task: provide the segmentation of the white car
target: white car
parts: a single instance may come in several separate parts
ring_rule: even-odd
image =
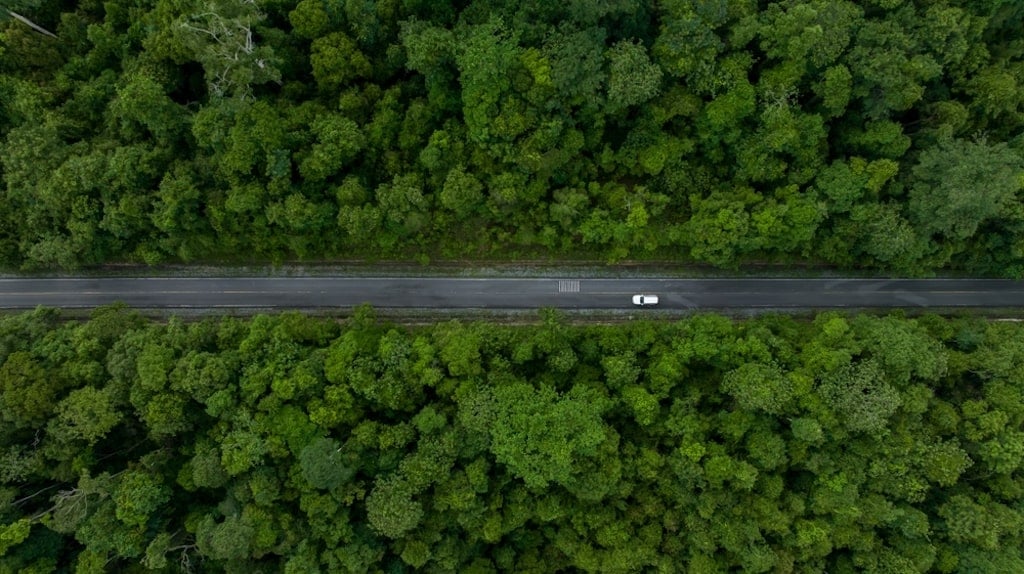
[[[634,295],[632,300],[635,305],[643,307],[644,306],[653,306],[658,304],[659,300],[657,295],[645,294],[638,294]]]

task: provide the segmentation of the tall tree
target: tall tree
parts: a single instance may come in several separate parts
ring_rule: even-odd
[[[1010,215],[1010,208],[1018,193],[1024,186],[1024,158],[1016,151],[1001,143],[990,144],[983,140],[977,141],[955,139],[943,142],[922,152],[913,170],[915,179],[910,189],[910,213],[914,224],[923,233],[941,235],[954,240],[962,240],[974,235],[982,224]]]

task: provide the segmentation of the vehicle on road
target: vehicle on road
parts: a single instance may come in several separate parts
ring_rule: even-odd
[[[645,294],[638,294],[633,296],[633,303],[638,306],[653,306],[658,304],[659,300],[657,295]]]

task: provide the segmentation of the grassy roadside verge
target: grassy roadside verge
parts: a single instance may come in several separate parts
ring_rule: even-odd
[[[935,315],[951,318],[975,318],[993,321],[1024,322],[1024,309],[1014,308],[864,308],[826,309],[798,308],[710,309],[621,309],[553,310],[562,322],[574,325],[613,325],[645,320],[672,321],[705,314],[718,314],[737,321],[768,315],[788,315],[799,321],[811,321],[821,313],[827,312],[851,318],[863,314],[878,316],[897,314],[909,318]],[[506,325],[535,325],[543,323],[549,310],[539,309],[505,310],[481,309],[394,309],[378,308],[373,310],[379,320],[400,325],[428,325],[454,320],[466,322],[482,321]],[[354,314],[355,308],[307,308],[279,309],[255,307],[251,308],[209,309],[185,308],[135,308],[143,317],[158,321],[174,317],[187,322],[230,316],[244,318],[260,314],[273,315],[296,312],[306,315],[344,321]],[[88,320],[95,309],[61,309],[61,317],[68,321]],[[0,314],[18,314],[23,310],[2,310]]]
[[[687,264],[669,260],[631,260],[609,263],[594,259],[561,260],[529,259],[515,261],[499,260],[454,259],[426,263],[409,260],[372,261],[368,260],[331,260],[287,262],[279,265],[264,263],[250,264],[230,261],[189,264],[166,264],[153,266],[134,263],[115,263],[69,271],[59,270],[19,273],[10,270],[0,271],[0,277],[102,277],[109,276],[132,277],[223,277],[386,276],[513,277],[620,278],[659,277],[682,278],[892,278],[897,275],[876,270],[846,270],[823,265],[801,265],[765,263],[754,263],[733,269],[722,269],[707,265]],[[935,273],[933,277],[970,277],[962,272]]]

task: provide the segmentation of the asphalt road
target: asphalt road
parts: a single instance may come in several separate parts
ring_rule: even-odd
[[[547,307],[570,309],[597,309],[632,308],[631,295],[638,293],[657,294],[660,298],[659,308],[677,309],[718,308],[973,307],[1024,307],[1024,282],[1004,280],[952,279],[911,280],[905,279],[642,279],[466,278],[271,277],[201,278],[4,278],[0,279],[0,308],[33,308],[38,305],[71,308],[88,308],[120,301],[140,308],[316,308],[350,307],[367,302],[377,307],[406,308],[470,308],[523,309]]]

